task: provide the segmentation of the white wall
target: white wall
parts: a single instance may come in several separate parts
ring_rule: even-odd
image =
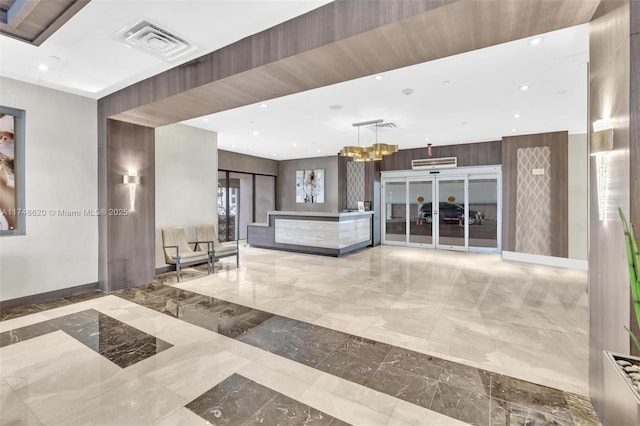
[[[194,226],[207,223],[217,223],[217,171],[218,165],[216,133],[179,124],[156,128],[155,143],[156,229],[156,267],[166,266],[162,249],[162,228],[180,226],[185,227],[189,239],[195,237]]]
[[[2,106],[26,110],[25,149],[25,209],[46,209],[48,213],[43,217],[28,217],[26,221],[26,235],[0,237],[0,301],[96,282],[98,278],[98,225],[97,216],[63,217],[56,214],[59,208],[77,211],[97,208],[97,101],[5,78],[0,78],[0,97]]]
[[[586,134],[577,134],[573,135],[569,135],[568,146],[568,212],[569,216],[568,243],[568,257],[572,259],[587,260],[588,207],[588,143]]]

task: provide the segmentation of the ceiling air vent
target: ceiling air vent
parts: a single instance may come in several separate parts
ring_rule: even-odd
[[[457,167],[457,157],[445,157],[441,158],[420,159],[412,160],[412,169],[417,170],[425,169],[448,168]]]
[[[391,122],[385,122],[381,123],[375,125],[379,128],[397,128],[397,126],[395,123]]]
[[[135,24],[124,29],[118,33],[117,38],[126,45],[141,49],[160,57],[167,61],[173,61],[191,53],[197,50],[197,47],[177,36],[147,21],[143,20]]]

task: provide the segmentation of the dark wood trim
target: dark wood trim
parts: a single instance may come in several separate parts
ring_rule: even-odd
[[[98,282],[86,284],[46,292],[3,301],[0,301],[0,310],[10,309],[21,306],[41,303],[60,298],[78,295],[98,290]]]
[[[339,212],[347,210],[347,184],[346,186],[347,178],[347,164],[351,161],[351,158],[338,156],[337,159],[337,180],[338,184],[337,189],[338,192],[337,197],[337,211]]]
[[[486,47],[554,30],[588,22],[597,6],[597,1],[548,0],[544,1],[490,1],[422,0],[400,1],[376,0],[346,0],[333,2],[121,90],[102,99],[107,117],[151,127],[156,127],[275,98]],[[513,25],[496,25],[497,22],[509,22]]]
[[[461,167],[465,166],[498,165],[502,163],[502,141],[489,141],[487,142],[482,142],[452,145],[436,146],[432,146],[432,155],[429,157],[427,147],[401,150],[393,154],[383,158],[380,171],[405,170],[411,170],[411,161],[415,159],[441,158],[444,157],[457,157],[457,166]]]
[[[256,212],[256,174],[252,174],[252,212],[251,223],[255,222]]]
[[[175,266],[171,265],[165,265],[167,266],[157,267],[155,270],[155,274],[157,275],[169,272],[175,272]]]
[[[59,16],[41,33],[33,40],[32,45],[39,46],[45,41],[53,34],[57,31],[66,23],[77,13],[88,4],[89,4],[90,0],[74,0],[74,2]]]

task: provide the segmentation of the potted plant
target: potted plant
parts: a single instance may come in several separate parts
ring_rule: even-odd
[[[640,425],[640,358],[605,351],[604,386],[609,402],[603,419],[607,424],[616,425]],[[637,240],[632,223],[628,224],[622,209],[618,208],[624,231],[627,253],[631,294],[637,322],[640,327],[640,254]],[[629,334],[634,345],[640,350],[640,339],[626,325],[625,328]]]

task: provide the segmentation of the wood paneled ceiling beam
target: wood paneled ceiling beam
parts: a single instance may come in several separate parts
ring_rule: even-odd
[[[110,118],[150,127],[156,127],[241,106],[478,49],[588,22],[601,0],[499,0],[369,1],[347,0],[332,3],[122,90],[100,100],[103,110]]]

